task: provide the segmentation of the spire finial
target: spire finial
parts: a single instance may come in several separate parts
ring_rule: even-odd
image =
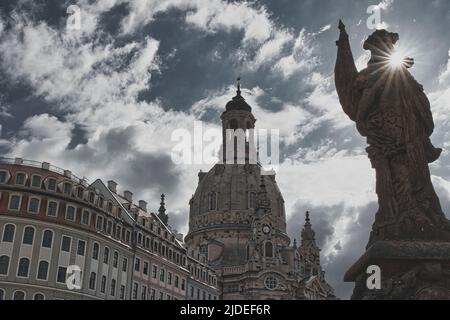
[[[165,201],[165,194],[161,194],[161,200],[160,207],[158,211],[158,216],[165,225],[168,225],[168,215],[166,214]]]
[[[241,89],[240,91],[241,85],[240,81],[241,81],[240,75],[237,79],[236,85],[237,87],[237,95],[240,96],[241,94]]]
[[[308,211],[306,211],[306,217],[305,221],[308,222],[310,221],[310,212]]]

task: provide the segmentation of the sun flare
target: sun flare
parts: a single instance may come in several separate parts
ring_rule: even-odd
[[[405,57],[402,53],[398,51],[394,51],[390,56],[389,58],[389,62],[390,66],[394,68],[398,68],[404,66],[405,60],[404,62]]]

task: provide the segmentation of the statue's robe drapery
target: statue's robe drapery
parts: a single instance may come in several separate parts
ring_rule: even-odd
[[[369,244],[378,239],[403,237],[408,238],[420,237],[422,232],[424,237],[438,235],[435,231],[442,228],[446,220],[437,196],[432,185],[428,164],[438,159],[441,151],[433,146],[430,139],[434,126],[429,102],[421,86],[404,67],[395,69],[378,62],[369,62],[368,67],[359,73],[356,68],[347,35],[344,29],[338,42],[338,54],[335,71],[336,86],[340,102],[346,114],[356,123],[358,131],[367,138],[369,158],[376,171],[376,189],[379,201],[379,207]]]

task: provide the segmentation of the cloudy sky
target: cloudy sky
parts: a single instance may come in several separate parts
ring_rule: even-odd
[[[214,0],[46,0],[2,0],[0,4],[0,151],[2,155],[50,162],[89,178],[113,179],[119,183],[119,190],[132,189],[136,198],[148,200],[150,209],[157,210],[160,192],[166,193],[171,224],[185,234],[187,230],[188,200],[195,190],[198,170],[209,171],[210,165],[176,165],[170,160],[174,144],[169,137],[178,128],[192,130],[195,121],[203,121],[204,128],[220,128],[219,117],[226,103],[234,94],[234,80],[239,74],[242,78],[243,94],[252,107],[259,128],[281,129],[281,167],[276,178],[285,197],[291,237],[298,238],[305,210],[310,210],[317,237],[322,248],[322,259],[328,280],[341,298],[349,298],[353,285],[342,283],[343,274],[363,252],[377,207],[374,189],[374,175],[364,150],[365,143],[342,111],[337,99],[333,81],[338,19],[342,18],[347,26],[358,67],[363,68],[368,58],[362,48],[362,40],[372,32],[366,25],[368,5],[380,5],[383,26],[400,34],[400,43],[417,62],[411,72],[423,84],[431,102],[436,125],[433,142],[444,149],[441,159],[432,165],[433,180],[445,211],[450,213],[450,122],[448,117],[450,97],[450,2],[446,0],[386,0],[382,1],[320,0],[236,1]],[[81,8],[81,30],[67,30],[67,7],[74,4]]]

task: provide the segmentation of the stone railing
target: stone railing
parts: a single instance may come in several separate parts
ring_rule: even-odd
[[[52,165],[47,162],[42,162],[30,160],[25,160],[21,158],[10,158],[0,157],[0,164],[20,165],[38,168],[50,171],[66,177],[73,181],[86,187],[89,185],[87,178],[80,178],[76,176],[69,170],[65,170],[56,166]]]

